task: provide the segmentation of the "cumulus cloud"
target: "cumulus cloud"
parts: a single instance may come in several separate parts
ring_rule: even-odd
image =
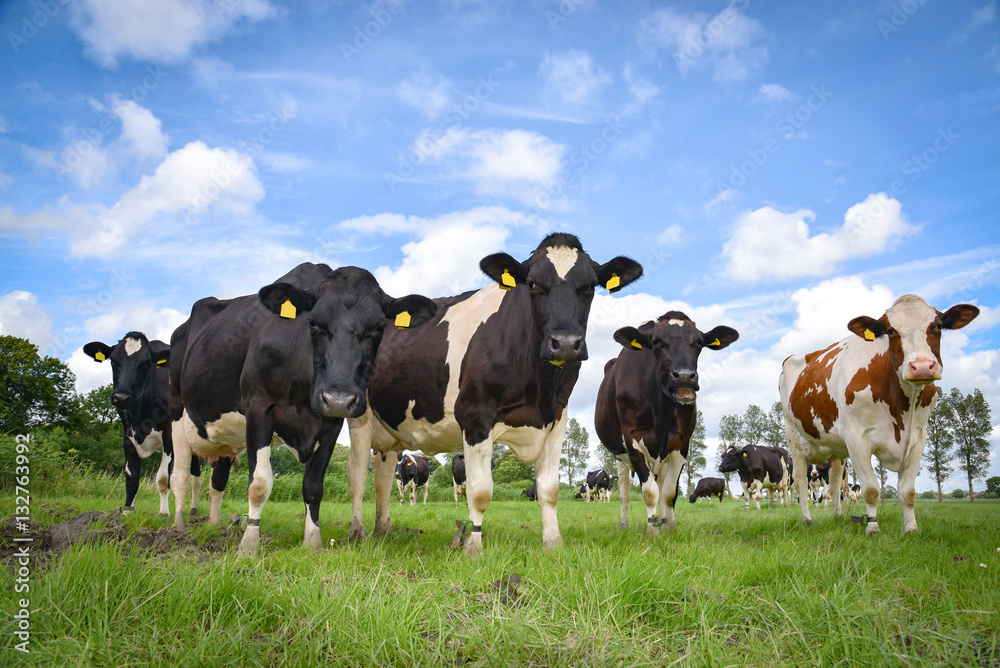
[[[662,50],[670,52],[679,71],[683,74],[703,69],[711,69],[715,81],[725,83],[741,81],[760,69],[769,59],[766,33],[759,21],[750,18],[731,5],[714,16],[699,12],[689,13],[670,8],[655,11],[640,22],[637,33],[638,42],[651,56]]]
[[[799,96],[793,93],[783,86],[779,84],[765,84],[760,86],[759,91],[760,95],[766,102],[774,104],[777,103],[790,103],[798,100]]]
[[[589,101],[611,82],[611,77],[594,64],[592,58],[588,53],[576,49],[552,54],[547,52],[539,68],[539,73],[545,83],[545,94],[568,104],[579,104]]]
[[[86,52],[104,67],[114,68],[121,56],[157,62],[178,62],[188,57],[193,49],[202,44],[219,39],[231,30],[235,25],[263,20],[272,14],[272,9],[266,0],[246,0],[222,3],[211,0],[145,0],[139,3],[128,0],[80,0],[70,5],[70,25],[86,45]]]
[[[26,291],[18,290],[0,296],[0,335],[13,336],[27,340],[36,345],[41,353],[45,354],[53,339],[52,328],[52,318],[44,307],[39,305],[37,295]]]
[[[120,140],[126,150],[140,160],[151,159],[161,159],[167,154],[168,137],[161,131],[161,121],[153,115],[151,111],[142,107],[132,100],[123,100],[115,97],[112,101],[112,108],[115,115],[121,122],[122,128]]]
[[[815,220],[815,213],[804,209],[785,214],[769,206],[745,213],[738,219],[732,236],[724,243],[722,255],[727,262],[725,273],[733,279],[744,281],[781,280],[804,276],[821,276],[831,274],[840,262],[852,258],[872,256],[885,251],[902,237],[916,232],[919,228],[907,223],[901,212],[901,203],[883,193],[871,194],[862,202],[853,206],[846,212],[843,225],[831,231],[810,235],[809,221]]]
[[[397,94],[401,101],[418,111],[428,119],[434,119],[439,117],[451,102],[450,86],[448,80],[430,66],[424,66],[399,83]]]

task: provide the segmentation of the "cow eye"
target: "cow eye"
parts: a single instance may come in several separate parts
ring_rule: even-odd
[[[887,336],[891,336],[895,334],[895,330],[891,327],[888,327],[885,332]]]
[[[538,288],[538,284],[534,281],[530,279],[529,278],[526,282],[527,288],[528,286],[529,291],[535,292]]]

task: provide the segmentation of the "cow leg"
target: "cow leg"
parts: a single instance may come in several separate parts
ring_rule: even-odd
[[[458,507],[459,491],[459,487],[458,485],[453,483],[453,488],[455,504],[455,508],[457,509]]]
[[[384,451],[375,453],[374,472],[374,481],[376,508],[374,531],[376,535],[384,535],[389,533],[391,529],[391,521],[389,508],[392,483],[394,476],[396,461],[397,457],[395,451]]]
[[[371,415],[370,411],[360,418],[348,420],[351,445],[348,457],[348,483],[351,500],[351,520],[349,538],[350,542],[357,542],[365,538],[366,532],[362,519],[362,503],[367,480],[373,435],[371,425]]]
[[[125,470],[126,497],[123,509],[133,510],[138,489],[141,477],[141,459],[135,447],[128,438],[123,436],[123,444],[126,461]],[[161,514],[164,514],[162,495],[161,496]],[[161,456],[161,463],[165,459],[166,455]],[[169,509],[165,512],[169,515]]]
[[[875,473],[870,458],[861,457],[854,464],[856,473],[860,480],[862,496],[866,506],[867,519],[866,534],[871,535],[879,533],[879,527],[877,521],[877,509],[881,494],[879,479]],[[870,447],[866,450],[870,452]]]
[[[628,507],[630,499],[631,487],[631,470],[627,464],[620,459],[616,460],[618,473],[619,477],[618,482],[621,510],[619,526],[620,531],[624,531],[628,529]]]
[[[412,481],[408,484],[408,488],[410,500],[410,507],[414,506],[416,502],[416,491],[417,487],[415,482]]]
[[[804,524],[811,527],[813,523],[809,510],[809,504],[810,496],[808,488],[808,470],[805,455],[801,448],[797,434],[792,432],[792,427],[786,423],[786,434],[789,444],[790,455],[792,459],[792,470],[797,472],[795,480],[795,485],[798,495]]]
[[[324,492],[323,482],[330,458],[343,424],[343,420],[337,420],[319,440],[318,446],[306,461],[302,487],[303,499],[305,505],[304,536],[303,546],[317,550],[322,548],[322,539],[319,524],[320,507]]]
[[[395,482],[396,482],[396,486],[398,491],[399,500],[399,504],[402,505],[404,498],[404,492],[402,480],[397,478]]]
[[[493,481],[490,467],[492,452],[492,441],[488,439],[475,445],[464,444],[466,468],[466,489],[469,511],[469,518],[472,523],[472,529],[463,546],[463,550],[466,555],[473,556],[482,553],[482,527],[483,517],[492,500],[493,488]],[[541,490],[538,486],[539,500],[541,497]]]
[[[915,517],[914,507],[916,495],[915,488],[915,482],[924,447],[914,448],[912,440],[904,460],[898,472],[897,491],[902,508],[904,534],[919,531]]]
[[[425,483],[423,487],[424,492],[423,499],[423,505],[426,505],[429,491],[429,483]]]
[[[842,486],[842,482],[845,471],[843,463],[839,458],[831,462],[831,467],[829,471],[829,489],[837,491],[833,493],[832,502],[833,514],[837,517],[841,517],[843,512],[842,508],[840,491]]]
[[[193,519],[199,512],[200,491],[202,485],[201,476],[202,466],[200,457],[192,456],[190,471],[191,491],[192,495],[190,509],[190,515]]]
[[[174,423],[172,433],[180,435],[173,442],[173,464],[170,476],[170,487],[173,491],[175,501],[174,522],[174,527],[182,532],[185,528],[185,501],[189,483],[192,452],[191,445],[185,434],[184,425],[185,417]],[[163,457],[167,457],[166,450]]]
[[[655,536],[659,534],[657,524],[659,524],[659,519],[657,515],[657,510],[659,503],[660,491],[656,473],[661,470],[664,462],[660,462],[657,469],[648,471],[646,480],[642,481],[642,471],[637,471],[640,481],[640,487],[647,514],[646,532],[647,536]]]
[[[561,449],[567,421],[566,413],[564,410],[563,417],[554,427],[542,448],[539,458],[535,462],[537,498],[540,504],[543,534],[543,547],[547,549],[561,548],[563,543],[558,525],[557,508],[559,489],[559,464]]]
[[[674,511],[678,492],[679,479],[686,460],[679,451],[674,451],[669,454],[665,463],[666,469],[661,465],[659,500],[661,523],[661,533],[674,532],[677,528]]]
[[[258,555],[260,536],[260,522],[263,508],[272,490],[273,484],[273,473],[270,460],[271,449],[270,444],[273,434],[273,424],[264,409],[248,405],[244,410],[246,417],[246,431],[248,470],[248,524],[238,551],[237,557],[249,557]]]
[[[233,462],[233,457],[221,457],[216,460],[212,467],[212,474],[210,478],[209,491],[210,512],[209,521],[211,524],[218,525],[221,523],[221,508],[224,492],[228,482]]]
[[[164,517],[169,517],[169,512],[170,466],[172,457],[164,451],[161,455],[160,464],[155,477],[155,482],[160,499],[160,503],[159,514]],[[177,499],[175,495],[175,503],[184,503],[184,499]],[[126,485],[128,490],[128,472],[126,475]],[[193,463],[197,458],[192,458]]]

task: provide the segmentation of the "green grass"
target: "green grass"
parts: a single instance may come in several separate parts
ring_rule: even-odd
[[[880,510],[881,536],[865,537],[862,528],[821,509],[813,511],[815,527],[802,526],[797,508],[744,512],[741,503],[678,505],[678,532],[651,540],[644,535],[644,508],[633,495],[628,533],[618,532],[619,501],[593,505],[561,498],[559,513],[564,549],[543,551],[538,506],[526,501],[494,501],[484,523],[485,554],[475,560],[447,549],[464,508],[456,510],[450,498],[415,507],[392,505],[394,533],[348,545],[349,505],[325,502],[321,519],[324,541],[334,544],[318,553],[301,548],[303,507],[298,503],[268,503],[262,523],[265,545],[260,559],[236,560],[233,540],[221,552],[212,549],[224,532],[208,525],[191,528],[195,544],[165,552],[145,552],[130,542],[79,545],[35,563],[31,577],[31,654],[14,652],[9,613],[0,622],[0,665],[424,666],[798,666],[803,665],[1000,666],[1000,502],[918,505],[919,534],[903,537],[900,505],[886,502]],[[121,503],[116,495],[89,499],[66,497],[31,499],[36,520],[64,521],[80,510],[111,510]],[[163,527],[155,494],[143,488],[136,513],[125,520],[133,535]],[[7,567],[1,577],[4,612],[15,609],[12,571]],[[224,504],[224,516],[246,512],[245,501]],[[522,581],[511,594],[500,580],[514,574]],[[0,516],[10,516],[14,499],[0,499]],[[374,524],[372,504],[366,503],[366,527]]]

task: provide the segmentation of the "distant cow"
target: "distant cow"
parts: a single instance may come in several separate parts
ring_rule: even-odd
[[[816,464],[810,464],[807,469],[808,483],[809,488],[813,501],[814,507],[818,505],[822,499],[824,502],[824,506],[828,505],[830,498],[830,474],[831,463],[827,461]]]
[[[787,507],[788,501],[787,496],[790,491],[792,462],[785,448],[748,445],[740,449],[732,447],[723,452],[718,471],[725,473],[737,471],[744,491],[745,508],[749,509],[749,503],[752,498],[756,503],[757,510],[760,510],[760,489],[777,490],[782,507]],[[769,494],[768,503],[770,507],[773,500]]]
[[[852,503],[857,502],[860,498],[860,494],[861,488],[860,484],[855,483],[848,486],[848,490],[846,494],[848,500]]]
[[[416,504],[416,493],[418,489],[423,489],[423,505],[426,505],[429,488],[429,464],[427,459],[419,455],[402,454],[395,469],[395,474],[400,501],[402,505],[405,491],[409,491],[411,507]]]
[[[436,305],[418,294],[396,299],[386,295],[370,272],[354,267],[331,268],[306,262],[254,295],[223,301],[211,298],[195,303],[190,319],[174,332],[170,365],[172,430],[178,466],[184,466],[192,455],[235,455],[247,450],[249,517],[238,554],[253,555],[258,549],[261,512],[274,484],[270,459],[272,449],[284,443],[305,467],[302,490],[306,508],[303,545],[320,548],[319,509],[323,494],[323,478],[345,417],[358,416],[366,410],[366,391],[375,354],[384,330],[393,325],[417,327],[435,313]],[[213,475],[212,519],[217,521],[223,487],[217,489]],[[175,468],[171,482],[179,496],[187,486]],[[175,528],[184,529],[183,508],[175,515]]]
[[[465,459],[464,454],[457,454],[452,461],[452,474],[455,503],[455,507],[458,508],[458,500],[460,496],[466,496],[466,482]]]
[[[591,259],[575,236],[556,232],[546,237],[524,262],[502,252],[481,259],[480,267],[494,282],[483,289],[437,300],[438,314],[420,331],[387,331],[377,356],[368,395],[371,411],[351,422],[352,476],[364,477],[370,450],[418,449],[427,454],[462,451],[465,455],[469,513],[472,528],[462,549],[471,556],[482,551],[482,520],[493,496],[491,462],[493,443],[503,442],[523,461],[535,463],[538,497],[541,507],[543,546],[561,546],[556,509],[559,491],[559,459],[568,416],[566,406],[588,352],[585,338],[591,304],[598,285],[613,293],[641,276],[641,265],[621,256],[601,265]],[[375,460],[376,533],[390,530],[387,492],[381,491],[379,479],[385,474]],[[364,532],[360,510],[361,487],[356,487],[350,535],[359,538]]]
[[[588,472],[586,479],[581,485],[580,492],[583,499],[588,502],[592,500],[599,501],[609,501],[613,480],[612,476],[602,469],[594,471]]]
[[[689,503],[694,503],[700,498],[710,498],[718,495],[721,504],[725,491],[725,482],[724,478],[710,477],[699,479],[694,491],[689,498]]]
[[[686,460],[690,439],[695,429],[697,416],[696,393],[700,388],[697,370],[698,360],[702,349],[721,350],[738,339],[738,331],[726,326],[718,326],[703,334],[684,313],[672,311],[639,328],[623,327],[615,332],[614,337],[623,347],[617,358],[608,361],[594,411],[596,431],[602,443],[617,459],[621,508],[619,527],[623,530],[628,528],[628,505],[631,491],[630,472],[634,471],[638,476],[647,513],[647,535],[676,529],[674,511],[680,474]]]
[[[142,461],[156,452],[162,453],[155,480],[160,496],[160,515],[169,516],[168,491],[173,459],[173,451],[168,410],[169,394],[168,362],[170,346],[159,340],[149,341],[144,334],[133,330],[113,346],[98,341],[87,343],[82,350],[99,363],[110,359],[113,377],[112,401],[123,424],[123,444],[125,456],[125,481],[126,497],[123,509],[133,510],[140,481]],[[201,479],[201,461],[194,457],[189,466],[192,487],[191,516],[198,514]],[[177,497],[174,502],[181,508],[184,504],[184,497]]]
[[[862,520],[869,535],[879,532],[876,516],[881,487],[870,462],[873,454],[891,471],[898,471],[898,493],[902,504],[904,533],[918,530],[914,512],[915,480],[925,443],[928,420],[939,394],[934,382],[942,377],[940,347],[942,330],[963,328],[979,314],[978,307],[959,303],[942,314],[916,295],[903,295],[879,319],[860,315],[846,325],[852,335],[822,350],[785,359],[779,381],[786,435],[796,470],[804,469],[807,463],[830,462],[831,487],[839,490],[843,474],[842,460],[849,455],[858,477],[868,513]],[[804,523],[812,524],[805,492],[806,476],[796,478]],[[841,515],[840,494],[833,494],[834,514]]]
[[[532,483],[529,487],[521,492],[521,496],[525,496],[531,501],[538,501],[537,490],[537,483]]]

